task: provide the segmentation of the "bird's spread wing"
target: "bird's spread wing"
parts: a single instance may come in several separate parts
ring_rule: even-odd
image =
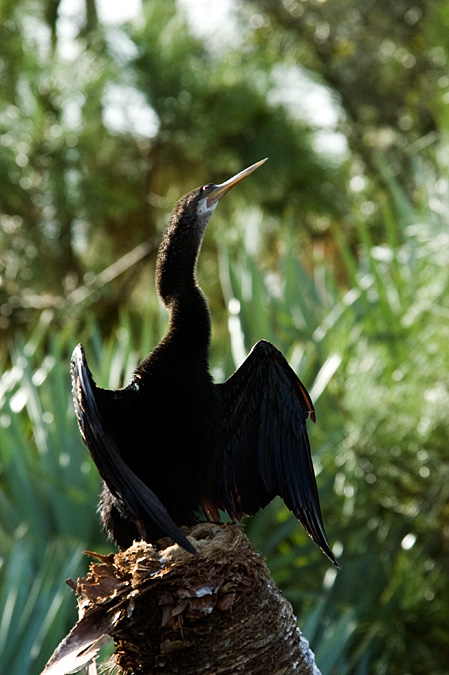
[[[94,382],[86,361],[82,346],[78,344],[73,353],[71,363],[72,386],[75,409],[82,437],[101,476],[111,492],[118,501],[128,518],[133,521],[140,533],[145,538],[141,514],[146,513],[168,536],[189,552],[195,553],[195,549],[172,519],[164,506],[153,491],[132,471],[120,455],[113,438],[104,427],[101,414],[101,405],[108,405],[117,410],[108,413],[120,414],[120,399],[117,392],[111,392],[99,389]],[[103,403],[99,406],[100,399]]]
[[[244,514],[250,515],[266,505],[277,495],[281,496],[288,507],[300,521],[308,533],[333,563],[337,563],[328,543],[324,530],[306,426],[306,420],[309,415],[314,421],[314,409],[308,393],[281,353],[267,341],[259,341],[241,366],[224,384],[219,385],[225,407],[224,432],[222,455],[216,478],[216,492],[210,500],[206,500],[206,507],[226,509],[232,518],[239,518]]]

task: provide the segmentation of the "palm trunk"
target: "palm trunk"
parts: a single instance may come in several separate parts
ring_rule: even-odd
[[[149,674],[216,675],[263,675],[319,675],[312,651],[298,629],[292,608],[276,587],[263,560],[238,526],[203,523],[190,528],[184,528],[199,554],[191,555],[176,545],[160,551],[143,542],[136,542],[127,551],[101,558],[102,563],[93,563],[87,578],[78,580],[77,589],[84,616],[59,648],[73,649],[76,642],[78,651],[86,652],[86,635],[91,631],[90,647],[95,649],[95,641],[107,632],[116,645],[115,662],[126,675]],[[62,671],[48,670],[58,656],[58,649],[48,665],[44,674]]]

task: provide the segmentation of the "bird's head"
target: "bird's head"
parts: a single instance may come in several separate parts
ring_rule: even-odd
[[[200,192],[198,206],[199,210],[206,212],[212,212],[215,208],[221,198],[232,188],[266,162],[267,158],[265,158],[245,169],[221,184],[208,184],[200,188]]]
[[[182,221],[184,222],[186,229],[192,227],[197,230],[197,233],[201,239],[213,212],[221,198],[232,188],[257,169],[265,162],[267,158],[265,158],[245,169],[221,184],[207,184],[193,190],[180,199],[175,208],[172,215],[177,222]]]

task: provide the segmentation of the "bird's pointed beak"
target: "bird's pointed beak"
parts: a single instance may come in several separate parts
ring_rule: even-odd
[[[212,186],[207,197],[207,206],[210,207],[217,203],[229,190],[240,182],[267,161],[268,158],[265,158],[245,169],[226,181],[224,183]]]

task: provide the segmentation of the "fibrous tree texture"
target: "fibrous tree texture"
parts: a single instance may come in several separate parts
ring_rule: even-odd
[[[228,524],[202,523],[189,528],[183,528],[198,553],[193,555],[175,545],[160,549],[143,542],[136,542],[125,551],[105,557],[91,564],[88,576],[78,580],[76,587],[82,617],[53,655],[44,673],[50,675],[65,672],[59,668],[79,665],[104,642],[106,633],[115,641],[114,663],[127,675],[158,673],[192,675],[204,674],[227,675],[242,673],[246,675],[286,675],[290,674],[319,675],[313,653],[299,629],[291,606],[276,587],[262,558],[254,549],[239,526]]]

